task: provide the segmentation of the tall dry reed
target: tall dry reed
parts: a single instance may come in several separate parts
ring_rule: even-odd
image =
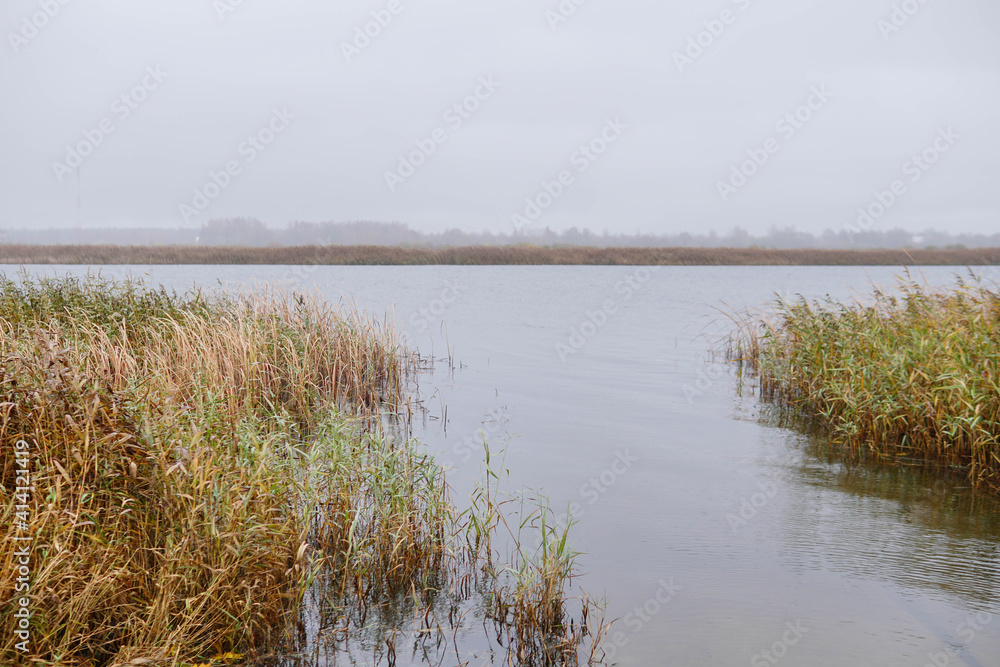
[[[907,279],[894,291],[877,290],[870,301],[845,304],[834,302],[778,301],[773,317],[744,317],[731,342],[731,354],[756,374],[763,395],[787,401],[829,429],[834,439],[852,449],[869,451],[887,459],[918,459],[942,463],[964,471],[973,483],[1000,489],[1000,295],[984,285],[960,281],[953,289],[931,290]]]
[[[0,635],[0,663],[101,667],[128,664],[187,665],[219,657],[296,650],[309,643],[304,608],[320,626],[337,628],[328,637],[335,651],[369,639],[370,617],[384,617],[392,622],[382,657],[392,664],[407,612],[416,637],[427,643],[435,630],[437,657],[445,648],[443,624],[457,633],[473,597],[484,593],[496,569],[483,563],[490,541],[471,547],[465,536],[474,513],[460,514],[452,506],[442,469],[415,443],[388,436],[383,418],[400,407],[410,358],[389,326],[304,296],[174,294],[129,282],[69,278],[33,280],[26,276],[19,281],[0,279],[0,480],[5,494],[0,513],[0,539],[29,538],[30,591],[16,594],[18,565],[13,548],[0,554],[0,599],[30,598],[30,652],[20,651],[14,634]],[[30,447],[30,498],[18,500],[15,490],[24,482],[18,442]],[[562,581],[552,579],[544,604],[562,618]],[[0,609],[0,627],[14,628],[16,604]],[[499,621],[508,629],[527,620],[516,617]]]

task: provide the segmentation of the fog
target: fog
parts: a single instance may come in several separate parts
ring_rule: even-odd
[[[807,232],[933,228],[966,233],[994,232],[999,208],[1000,4],[985,1],[723,0],[714,3],[587,0],[463,2],[442,0],[333,3],[310,0],[177,0],[141,3],[123,0],[9,0],[1,12],[6,44],[0,51],[0,228],[132,226],[199,228],[211,219],[248,216],[277,228],[293,221],[360,220],[399,221],[426,233],[452,229],[505,233],[576,227],[615,233],[723,232],[739,226],[753,233],[790,226]]]

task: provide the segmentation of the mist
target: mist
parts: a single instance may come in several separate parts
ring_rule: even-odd
[[[161,2],[14,0],[0,14],[7,45],[0,50],[0,180],[0,227],[7,229],[150,227],[198,229],[212,219],[250,217],[277,228],[295,221],[366,220],[400,223],[429,234],[451,229],[502,234],[575,228],[618,234],[722,233],[739,226],[753,235],[788,226],[807,233],[939,229],[969,234],[994,232],[1000,205],[997,114],[1000,110],[1000,6],[991,2],[724,0],[716,3],[573,0],[482,2],[384,0],[352,4],[210,0]]]

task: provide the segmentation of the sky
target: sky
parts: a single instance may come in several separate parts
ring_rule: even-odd
[[[8,0],[0,12],[0,229],[62,227],[197,227],[214,218],[248,216],[279,228],[293,221],[364,220],[403,222],[418,230],[506,231],[575,227],[628,233],[725,232],[737,225],[755,234],[786,225],[814,233],[847,228],[996,232],[1000,224],[1000,4],[994,0],[613,0],[380,0],[349,3],[324,0]]]

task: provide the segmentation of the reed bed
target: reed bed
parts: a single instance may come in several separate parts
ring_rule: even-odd
[[[0,245],[0,264],[157,265],[184,264],[238,265],[646,265],[714,266],[719,265],[881,265],[885,266],[940,265],[1000,265],[1000,248],[955,249],[869,250],[726,248],[667,247],[663,248],[599,247],[546,247],[527,243],[523,245],[426,248],[394,246],[347,246],[337,245],[270,247],[220,246]]]
[[[0,482],[4,490],[0,534],[6,544],[30,537],[30,592],[16,592],[15,549],[5,548],[0,557],[0,600],[30,597],[30,652],[22,651],[10,630],[0,636],[0,663],[83,667],[219,664],[298,650],[308,641],[304,609],[332,632],[333,647],[362,633],[373,615],[423,627],[440,613],[454,633],[462,623],[458,608],[494,584],[482,559],[490,545],[468,545],[466,525],[471,515],[455,511],[440,467],[415,443],[391,437],[384,423],[405,401],[403,387],[413,362],[390,327],[306,296],[177,294],[147,289],[139,283],[67,278],[32,280],[0,280]],[[24,475],[15,454],[19,441],[30,449],[30,500],[15,497]],[[15,628],[15,604],[0,608],[0,627]],[[383,656],[390,665],[396,642],[390,635]]]
[[[876,290],[870,300],[845,304],[832,301],[778,301],[773,316],[737,318],[737,331],[730,339],[729,354],[755,375],[761,396],[791,405],[831,433],[834,441],[853,451],[869,452],[886,461],[939,463],[961,472],[975,485],[1000,491],[1000,296],[994,288],[959,280],[952,289],[932,290],[905,277],[897,290]]]

